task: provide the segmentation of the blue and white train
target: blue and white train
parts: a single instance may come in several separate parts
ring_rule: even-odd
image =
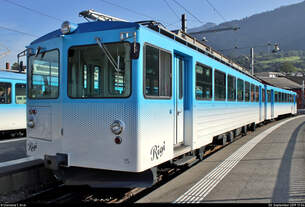
[[[0,127],[0,136],[7,138],[7,136],[15,137],[20,136],[25,136],[26,128],[26,74],[17,73],[6,71],[0,71],[0,112],[1,116]]]
[[[241,67],[214,50],[181,31],[171,32],[155,22],[140,22],[136,23],[116,21],[97,21],[75,25],[65,22],[62,27],[32,42],[28,47],[28,75],[27,128],[28,136],[27,149],[28,155],[45,160],[45,166],[53,170],[57,177],[69,185],[87,184],[92,186],[119,187],[147,186],[153,183],[157,173],[156,169],[169,163],[177,164],[177,160],[185,154],[202,158],[205,146],[220,141],[231,141],[240,131],[245,132],[249,128],[255,129],[255,125],[285,114],[296,114],[296,93],[264,84]]]

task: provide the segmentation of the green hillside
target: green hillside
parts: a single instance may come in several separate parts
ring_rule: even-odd
[[[255,55],[255,71],[258,72],[274,71],[275,72],[292,72],[301,71],[305,72],[305,51],[301,50],[300,51],[296,51],[292,50],[293,51],[281,52],[274,54],[273,53],[267,54],[260,53]],[[249,68],[249,58],[243,55],[242,56],[234,57],[230,57],[238,63],[247,68]]]

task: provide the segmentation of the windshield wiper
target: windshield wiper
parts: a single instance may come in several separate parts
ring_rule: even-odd
[[[120,64],[117,64],[112,56],[105,46],[101,41],[99,37],[96,37],[95,39],[99,47],[102,49],[109,61],[112,65],[116,71],[116,72],[120,72],[119,65]]]

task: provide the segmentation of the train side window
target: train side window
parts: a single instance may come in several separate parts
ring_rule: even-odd
[[[227,90],[228,101],[235,101],[236,99],[236,77],[229,75],[228,76],[228,89],[227,87],[228,92]]]
[[[197,63],[196,66],[196,89],[195,91],[197,100],[211,100],[212,98],[212,69],[209,67]]]
[[[16,85],[15,83],[15,100],[16,104],[26,104],[26,84],[17,83]]]
[[[256,93],[255,98],[256,96],[256,102],[259,102],[259,87],[257,86],[255,86]]]
[[[221,101],[226,100],[226,74],[220,71],[216,70],[214,72],[214,94],[215,100],[217,100]]]
[[[274,94],[274,102],[278,102],[278,92],[275,91]]]
[[[106,55],[98,45],[94,45],[74,46],[68,49],[68,96],[71,98],[89,99],[87,98],[128,98],[131,94],[131,71],[130,48],[130,44],[125,42],[118,43],[108,43],[104,44],[110,54]],[[116,61],[111,61],[109,57],[111,57]]]
[[[262,102],[265,102],[265,89],[262,89]]]
[[[11,102],[11,83],[1,82],[0,83],[0,104],[10,104]]]
[[[255,85],[251,84],[251,102],[255,102]]]
[[[268,95],[267,100],[269,102],[271,102],[271,91],[269,90],[267,90],[267,97]]]
[[[145,53],[144,68],[144,76],[145,74],[144,84],[145,96],[154,98],[163,97],[167,98],[171,97],[171,85],[172,81],[171,76],[171,54],[157,48],[145,44],[144,49]]]
[[[245,82],[245,101],[248,102],[250,101],[250,83],[246,81]]]
[[[243,101],[244,97],[244,81],[240,79],[238,79],[237,82],[237,97],[238,101]]]

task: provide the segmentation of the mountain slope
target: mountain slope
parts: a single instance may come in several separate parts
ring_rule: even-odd
[[[240,48],[245,47],[251,47],[266,44],[270,42],[274,43],[279,42],[281,50],[305,50],[305,28],[304,24],[305,16],[305,1],[300,3],[281,7],[272,11],[265,12],[241,19],[223,23],[213,28],[221,28],[229,26],[237,26],[241,28],[236,31],[229,31],[196,35],[197,39],[201,39],[203,35],[207,38],[208,44],[218,50],[230,48],[237,46]],[[254,49],[257,52],[266,52],[268,47],[259,47]],[[249,54],[249,49],[238,51],[245,54]],[[229,50],[223,52],[228,55],[233,52]]]

